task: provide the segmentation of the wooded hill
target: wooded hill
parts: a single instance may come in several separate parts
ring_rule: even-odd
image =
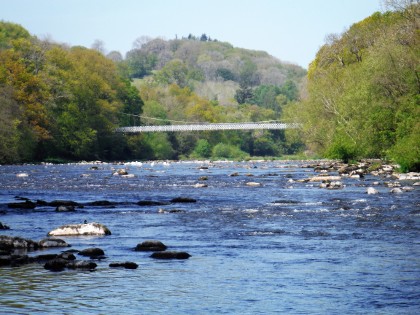
[[[328,36],[326,44],[319,50],[306,75],[305,70],[297,66],[281,62],[264,52],[236,48],[229,44],[212,40],[206,35],[169,40],[140,38],[124,58],[116,51],[105,56],[98,50],[63,45],[37,39],[18,24],[0,22],[0,163],[64,159],[77,160],[85,159],[118,160],[142,159],[225,158],[243,159],[252,156],[273,157],[305,151],[317,156],[349,160],[363,158],[382,158],[395,160],[406,171],[420,169],[420,142],[419,1],[392,0],[394,11],[375,14],[353,25],[345,32]],[[302,129],[283,131],[223,131],[124,135],[113,132],[116,127],[143,124],[176,124],[184,122],[246,122],[277,120],[302,123]]]
[[[250,155],[268,155],[277,156],[285,152],[294,151],[296,146],[285,146],[283,131],[251,132],[222,132],[145,134],[126,136],[114,132],[116,127],[151,123],[166,124],[173,122],[238,122],[281,119],[282,106],[298,97],[298,88],[306,71],[299,67],[282,63],[265,53],[235,48],[229,44],[206,40],[188,39],[166,41],[155,39],[142,43],[140,49],[132,49],[124,60],[117,52],[110,53],[107,57],[97,50],[80,47],[75,47],[39,40],[22,27],[12,23],[0,22],[0,120],[0,163],[9,163],[48,160],[87,160],[172,159],[193,157],[202,158],[244,158]],[[213,95],[209,98],[204,95],[204,91],[211,88]],[[133,86],[133,78],[138,89]]]
[[[326,43],[318,52],[308,71],[308,97],[301,102],[294,103],[287,107],[285,114],[288,118],[303,123],[304,127],[299,134],[288,134],[305,140],[308,147],[323,156],[347,160],[365,157],[385,158],[392,159],[400,164],[403,170],[420,170],[420,78],[419,67],[420,63],[419,30],[420,7],[418,1],[389,1],[395,5],[393,12],[377,13],[353,25],[344,34],[333,34],[329,36]]]

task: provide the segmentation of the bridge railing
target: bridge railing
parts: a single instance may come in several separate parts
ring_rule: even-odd
[[[116,129],[117,132],[128,133],[155,132],[167,132],[190,131],[200,131],[223,130],[256,130],[267,129],[275,130],[292,129],[299,128],[301,124],[295,123],[265,122],[256,123],[253,122],[249,122],[245,123],[214,123],[196,124],[174,125],[167,125],[145,126],[133,126],[121,127]]]

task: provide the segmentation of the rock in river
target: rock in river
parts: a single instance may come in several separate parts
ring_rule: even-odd
[[[32,250],[36,250],[39,246],[37,242],[31,240],[18,237],[0,235],[0,250],[24,249]]]
[[[102,257],[105,255],[104,251],[100,248],[88,248],[79,252],[78,254],[82,256],[87,256],[91,258],[91,259],[94,258]]]
[[[135,251],[165,251],[167,248],[168,247],[161,242],[162,241],[154,240],[148,240],[141,243],[136,246]]]
[[[118,267],[122,267],[128,269],[137,269],[139,265],[133,262],[123,262],[121,263],[111,263],[110,262],[109,267],[113,268]]]
[[[170,251],[160,251],[162,252],[157,252],[153,253],[150,257],[152,258],[159,259],[187,259],[192,256],[186,252]]]
[[[69,247],[70,245],[63,240],[61,239],[51,238],[47,238],[42,240],[39,242],[39,247],[43,248],[58,247]]]
[[[60,227],[49,232],[47,236],[69,236],[92,235],[111,235],[111,231],[104,225],[97,223],[87,223],[83,224],[74,224],[64,225]]]

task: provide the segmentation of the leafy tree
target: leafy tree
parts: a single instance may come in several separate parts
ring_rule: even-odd
[[[157,63],[157,58],[156,54],[152,53],[145,52],[139,49],[135,49],[130,51],[126,55],[126,61],[125,61],[128,66],[129,70],[129,74],[131,78],[141,78],[147,75],[151,74]]]
[[[202,139],[198,140],[193,152],[192,155],[193,158],[208,158],[211,156],[212,150],[210,143],[205,139]]]

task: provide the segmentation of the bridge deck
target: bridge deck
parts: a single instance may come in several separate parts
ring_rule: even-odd
[[[165,132],[188,131],[197,131],[220,130],[261,130],[275,129],[279,130],[286,129],[294,129],[299,127],[299,124],[295,123],[206,123],[204,124],[196,124],[174,125],[143,126],[121,127],[116,129],[117,132],[128,133],[155,132]]]

